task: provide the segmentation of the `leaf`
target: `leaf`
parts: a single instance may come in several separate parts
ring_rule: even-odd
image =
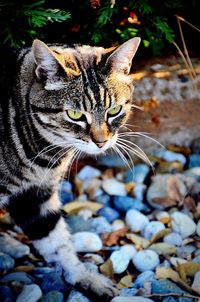
[[[78,201],[72,201],[74,202],[67,203],[67,204],[63,206],[63,210],[67,213],[69,214],[73,214],[77,213],[81,210],[84,209],[88,209],[92,210],[93,213],[95,213],[100,209],[104,206],[103,205],[99,203],[87,201],[86,202]]]
[[[122,277],[118,283],[117,286],[117,288],[121,289],[124,288],[129,288],[133,287],[132,277],[131,275],[127,275],[123,277]]]
[[[150,245],[150,241],[138,235],[132,234],[128,234],[125,236],[135,244],[137,249],[146,248]]]
[[[117,245],[120,238],[125,236],[128,230],[128,227],[123,227],[125,228],[122,228],[114,232],[107,234],[106,235],[105,237],[104,235],[104,245],[108,246]]]
[[[156,242],[157,241],[165,236],[171,232],[171,229],[167,228],[164,229],[158,232],[152,237],[151,242],[152,243]]]
[[[200,271],[200,265],[199,263],[191,262],[190,260],[190,262],[179,264],[178,263],[177,269],[180,275],[184,273],[186,277],[187,276],[193,277],[194,276],[196,272]]]
[[[176,252],[176,247],[170,244],[161,242],[162,243],[158,243],[152,244],[153,245],[149,246],[149,250],[150,249],[154,251],[159,255],[168,255],[175,254]]]
[[[114,274],[114,271],[112,262],[109,258],[106,262],[99,267],[101,273],[102,273],[110,278],[112,278]]]

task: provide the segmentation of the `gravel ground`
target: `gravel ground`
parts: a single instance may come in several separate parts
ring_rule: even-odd
[[[81,160],[73,166],[70,179],[62,182],[60,186],[60,194],[67,222],[70,226],[75,247],[81,259],[90,270],[99,270],[115,281],[120,291],[120,296],[113,299],[112,302],[151,301],[176,302],[200,302],[200,140],[196,140],[190,148],[172,146],[167,150],[161,150],[149,155],[153,167],[141,162],[136,162],[134,168],[127,167],[121,160],[112,154],[105,157],[100,157],[96,161],[89,159]],[[75,290],[65,281],[62,271],[45,262],[42,258],[34,249],[31,242],[11,220],[8,213],[1,211],[0,219],[0,301],[5,302],[17,301],[22,302],[78,302],[89,302],[88,298]]]

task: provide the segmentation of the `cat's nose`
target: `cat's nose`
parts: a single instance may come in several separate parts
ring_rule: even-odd
[[[106,140],[102,142],[94,141],[94,143],[100,148],[101,148],[106,144],[107,140]]]

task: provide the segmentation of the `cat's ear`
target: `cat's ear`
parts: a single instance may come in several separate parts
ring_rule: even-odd
[[[59,66],[58,62],[53,52],[46,44],[41,41],[37,39],[35,40],[34,41],[32,47],[33,54],[36,65],[37,66],[35,71],[36,75],[38,78],[39,79],[43,78],[44,76],[49,79],[53,78],[57,71]]]
[[[129,74],[132,63],[132,60],[137,50],[141,40],[138,36],[127,41],[117,48],[109,57],[106,62],[106,69],[108,69],[111,71],[121,72],[125,74]]]

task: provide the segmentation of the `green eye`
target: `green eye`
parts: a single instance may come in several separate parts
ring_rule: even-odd
[[[70,110],[71,109],[67,110],[67,114],[69,117],[70,118],[73,120],[79,120],[83,117],[83,113],[82,113],[78,111]]]
[[[108,111],[108,115],[113,116],[115,116],[121,111],[122,107],[120,104],[119,106],[117,106]]]

